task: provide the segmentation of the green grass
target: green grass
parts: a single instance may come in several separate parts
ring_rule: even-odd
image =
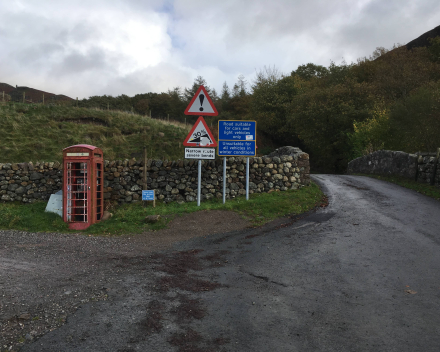
[[[365,174],[354,174],[352,175],[365,176],[386,181],[399,185],[406,188],[411,189],[420,193],[438,200],[440,200],[440,188],[436,186],[432,186],[428,184],[419,182],[401,177],[397,176],[388,176]]]
[[[92,144],[103,149],[105,159],[109,160],[120,159],[130,159],[134,156],[140,158],[144,144],[147,145],[148,154],[150,158],[174,160],[182,159],[184,155],[183,141],[187,135],[191,126],[186,126],[177,122],[168,123],[164,121],[124,112],[82,108],[67,106],[53,106],[37,104],[32,105],[17,103],[1,103],[0,108],[0,162],[57,161],[62,161],[62,149],[75,144]]]
[[[251,194],[248,202],[244,197],[228,200],[223,205],[221,199],[213,199],[201,202],[201,206],[197,207],[196,202],[180,204],[176,203],[158,203],[154,209],[149,202],[147,207],[143,207],[141,203],[134,203],[121,206],[112,211],[114,216],[108,220],[93,225],[82,233],[93,235],[116,235],[140,233],[150,230],[158,230],[165,227],[174,217],[203,210],[226,210],[235,211],[250,221],[253,226],[258,226],[277,218],[292,214],[299,214],[309,211],[322,203],[324,195],[316,184],[312,183],[309,187],[304,187],[298,190],[257,194]],[[79,231],[71,231],[58,215],[45,212],[46,202],[33,203],[35,204],[0,203],[0,228],[22,230],[33,232],[55,232],[66,233]],[[159,214],[163,217],[158,223],[149,225],[144,223],[145,216]]]

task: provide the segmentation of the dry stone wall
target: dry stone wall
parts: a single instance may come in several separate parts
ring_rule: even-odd
[[[25,203],[48,199],[50,195],[62,189],[63,179],[62,163],[54,162],[36,163],[0,164],[0,200],[5,201],[20,201]],[[282,191],[299,188],[310,183],[309,155],[292,146],[295,151],[289,155],[271,156],[250,158],[250,172],[249,193],[255,193]],[[176,161],[148,160],[147,165],[147,181],[149,189],[155,189],[157,199],[167,202],[176,201],[180,202],[195,201],[197,197],[197,174],[198,166],[196,160],[180,160]],[[144,167],[143,162],[132,160],[105,161],[104,188],[104,197],[107,202],[129,203],[141,200]],[[214,197],[222,197],[223,158],[210,161],[206,160],[202,162],[201,199],[206,199]],[[246,158],[239,158],[229,157],[227,161],[227,179],[226,198],[233,198],[245,194],[246,180]]]
[[[415,180],[422,183],[433,183],[440,187],[440,168],[438,165],[438,156],[434,153],[424,153],[410,154],[399,151],[393,151],[381,150],[353,160],[349,162],[347,170],[348,174],[359,173],[385,175],[395,175]]]

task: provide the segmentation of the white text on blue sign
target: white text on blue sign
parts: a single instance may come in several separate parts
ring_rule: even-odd
[[[246,141],[252,140],[256,140],[256,121],[239,121],[219,120],[219,140],[248,140]]]
[[[219,140],[218,147],[218,156],[256,156],[256,141],[223,141]]]
[[[142,190],[142,200],[145,201],[153,201],[155,198],[154,194],[154,190]]]

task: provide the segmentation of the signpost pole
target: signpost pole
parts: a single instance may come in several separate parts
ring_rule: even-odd
[[[200,206],[201,192],[201,161],[199,158],[198,163],[198,182],[197,199],[197,206]]]
[[[225,204],[226,194],[226,157],[224,157],[223,162],[223,204]]]
[[[249,157],[247,157],[246,160],[246,200],[249,200]]]
[[[143,174],[143,190],[148,190],[147,181],[147,150],[145,146],[144,148],[144,157]],[[143,201],[143,206],[146,206],[147,202],[145,201]]]

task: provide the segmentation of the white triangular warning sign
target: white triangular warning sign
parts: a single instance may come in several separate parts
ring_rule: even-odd
[[[186,138],[183,143],[184,146],[201,147],[217,147],[217,142],[216,142],[203,117],[199,117],[199,118],[194,125],[192,129]]]
[[[188,106],[184,112],[184,114],[189,115],[198,115],[217,116],[218,113],[215,107],[204,86],[202,84],[198,89]]]

